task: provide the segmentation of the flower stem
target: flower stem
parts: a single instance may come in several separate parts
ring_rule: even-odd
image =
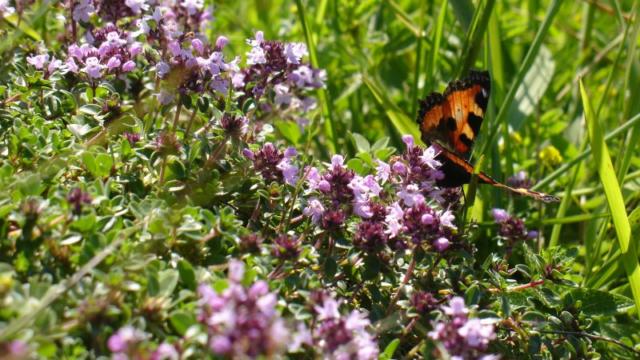
[[[188,139],[190,132],[191,127],[197,113],[197,109],[195,107],[192,112],[183,138],[183,141],[186,143]]]
[[[412,275],[416,264],[415,251],[412,255],[411,260],[403,278],[402,282],[399,286],[391,300],[387,309],[386,314],[389,315],[393,311],[398,300],[402,289],[408,282]]]

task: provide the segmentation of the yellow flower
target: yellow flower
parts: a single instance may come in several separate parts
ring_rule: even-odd
[[[558,149],[551,145],[549,145],[543,149],[539,154],[539,158],[543,163],[545,165],[550,166],[554,166],[561,163],[563,160],[562,156],[558,150]]]

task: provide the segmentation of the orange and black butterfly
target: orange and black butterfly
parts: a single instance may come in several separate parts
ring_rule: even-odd
[[[446,175],[437,184],[442,187],[457,187],[470,182],[474,169],[467,160],[474,142],[480,130],[487,107],[490,91],[490,77],[488,71],[471,71],[468,77],[461,80],[452,81],[442,94],[434,92],[421,101],[417,121],[420,126],[423,141],[428,144],[437,144],[441,151],[437,158],[442,164],[440,170]],[[512,187],[499,182],[482,172],[477,173],[479,182],[505,189],[520,195],[525,195],[544,202],[554,202],[560,200],[556,197],[523,188]]]

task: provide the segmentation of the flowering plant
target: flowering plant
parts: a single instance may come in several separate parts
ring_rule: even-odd
[[[451,56],[463,55],[460,64],[471,64],[476,52],[461,48],[462,35],[445,11],[435,23],[412,24],[415,15],[430,13],[405,1],[368,3],[280,1],[276,4],[193,0],[72,0],[58,1],[0,0],[0,219],[0,358],[226,359],[283,358],[370,359],[415,358],[467,359],[556,358],[627,358],[638,355],[639,328],[633,312],[636,287],[623,276],[636,250],[610,246],[607,210],[588,198],[598,187],[584,188],[556,209],[470,185],[464,189],[442,187],[447,167],[439,144],[422,144],[412,120],[419,93],[439,86],[435,81],[453,76]],[[486,146],[495,152],[494,169],[504,169],[508,184],[525,189],[541,185],[574,187],[581,172],[559,178],[546,160],[534,165],[535,149],[554,154],[554,167],[564,155],[576,152],[558,132],[558,118],[536,92],[543,77],[518,72],[527,82],[513,88],[497,119],[514,118],[534,103],[542,115],[535,128],[511,123],[514,134],[487,129],[486,137],[506,135]],[[421,29],[450,27],[448,42],[425,40]],[[492,71],[499,67],[494,36],[488,37]],[[629,214],[628,233],[636,234],[638,211]],[[638,165],[632,155],[620,159],[621,168]],[[424,67],[428,69],[407,81],[400,75]],[[537,69],[553,61],[540,54]],[[425,46],[429,48],[428,66],[423,66]],[[581,243],[568,238],[583,234]],[[495,125],[488,115],[484,127]],[[521,54],[520,47],[504,53]],[[519,32],[509,32],[520,43]]]

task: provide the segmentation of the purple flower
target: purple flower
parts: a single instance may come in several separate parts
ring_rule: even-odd
[[[148,334],[140,330],[136,329],[129,325],[119,329],[119,330],[108,339],[108,347],[111,352],[116,353],[126,353],[137,346],[141,342],[148,338]]]
[[[122,71],[125,72],[129,72],[134,70],[136,66],[136,64],[134,61],[130,60],[128,61],[122,65]]]
[[[384,184],[389,178],[391,174],[391,169],[390,165],[380,160],[376,160],[377,165],[376,170],[376,180],[377,180],[382,184]]]
[[[442,309],[445,314],[453,317],[460,316],[466,316],[469,311],[465,304],[463,297],[453,297],[449,302],[448,306],[443,304]]]
[[[374,337],[366,330],[370,323],[365,314],[355,310],[346,316],[342,316],[339,311],[339,302],[330,297],[326,297],[323,302],[322,306],[315,306],[315,310],[317,315],[313,341],[315,346],[322,350],[325,357],[337,359],[357,359],[362,360],[377,359],[378,353],[378,347]]]
[[[314,197],[315,198],[310,198],[307,202],[307,206],[304,208],[303,213],[306,216],[311,218],[313,223],[318,224],[320,221],[325,210],[324,206],[322,204],[318,199]]]
[[[247,54],[247,64],[249,65],[264,64],[267,62],[266,57],[264,50],[261,47],[257,46],[251,49]]]
[[[451,211],[450,210],[446,210],[439,213],[440,221],[440,223],[444,226],[448,227],[451,229],[457,229],[457,228],[454,223],[455,219],[455,217]]]
[[[159,345],[157,349],[151,354],[150,360],[179,360],[180,355],[174,346],[168,343],[164,342]]]
[[[415,184],[409,184],[404,188],[397,193],[398,196],[403,202],[406,206],[411,207],[415,205],[420,204],[425,202],[425,198],[420,192],[419,187]]]
[[[233,115],[225,112],[220,120],[220,125],[227,135],[234,138],[238,138],[245,135],[247,133],[249,120],[246,116]]]
[[[285,157],[280,162],[276,167],[281,170],[285,183],[292,186],[296,185],[298,178],[298,167],[292,164],[290,159]]]
[[[199,309],[198,320],[207,327],[208,341],[211,351],[218,355],[228,356],[230,358],[250,358],[274,356],[283,351],[290,336],[284,322],[278,315],[276,308],[277,298],[275,294],[270,292],[267,283],[259,280],[249,287],[245,287],[240,283],[241,275],[244,271],[244,265],[238,261],[230,264],[228,288],[219,294],[209,286],[203,284],[199,286],[198,291],[200,298],[198,303]]]
[[[136,144],[141,138],[140,134],[137,133],[125,132],[124,131],[123,135],[132,146]]]
[[[168,74],[171,69],[169,65],[169,64],[166,63],[161,61],[157,63],[155,68],[157,73],[158,77],[163,78]]]
[[[389,238],[393,238],[397,236],[403,229],[403,225],[404,211],[397,202],[396,202],[387,208],[387,214],[385,218],[385,223],[387,227],[385,233],[389,235]]]
[[[82,70],[90,77],[96,79],[100,78],[102,76],[101,72],[104,67],[100,62],[98,58],[94,57],[88,57],[85,62],[85,66]]]
[[[503,223],[507,221],[510,217],[508,213],[503,209],[496,208],[492,210],[492,215],[497,223]]]
[[[294,260],[300,255],[301,251],[301,242],[299,238],[290,235],[282,234],[277,236],[274,240],[274,244],[272,252],[274,256],[279,258],[283,260]]]
[[[225,36],[219,35],[215,43],[216,49],[221,50],[229,43],[229,41]]]
[[[495,339],[494,326],[494,321],[491,319],[479,319],[475,318],[473,319],[469,319],[463,326],[458,329],[458,334],[465,339],[466,342],[470,347],[483,349],[486,348],[491,340]]]
[[[403,135],[402,138],[402,140],[405,144],[408,150],[411,150],[415,145],[414,139],[412,135]]]
[[[508,184],[513,187],[518,188],[525,188],[527,189],[531,187],[532,183],[530,179],[529,180],[525,171],[519,171],[519,172],[512,176],[507,179],[507,184]]]
[[[443,252],[450,247],[450,242],[447,238],[443,237],[440,237],[434,241],[433,245],[436,250],[440,252]]]
[[[129,7],[133,13],[137,15],[144,11],[148,10],[149,6],[146,2],[146,0],[125,0],[125,5]]]
[[[110,58],[107,63],[107,68],[111,71],[112,71],[120,67],[121,63],[120,59],[118,57],[114,56],[115,57]]]
[[[455,297],[450,300],[449,306],[442,306],[442,309],[448,318],[434,324],[433,330],[427,334],[432,339],[441,342],[444,348],[448,353],[447,357],[463,359],[482,358],[491,340],[495,339],[494,326],[495,321],[492,319],[481,319],[473,318],[469,319],[469,309],[465,306],[463,298]]]
[[[203,9],[204,5],[204,0],[183,0],[180,4],[180,6],[186,9],[189,16],[192,16]]]
[[[92,200],[91,196],[85,192],[81,189],[76,187],[71,190],[67,196],[67,200],[70,205],[72,205],[73,213],[76,214],[80,214],[82,210],[82,206],[86,204],[90,204]]]
[[[289,43],[285,45],[284,52],[288,63],[293,64],[299,64],[302,57],[308,55],[307,46],[303,43]]]
[[[161,105],[166,105],[170,103],[174,100],[174,94],[170,92],[163,89],[157,94],[156,93],[156,97]]]
[[[429,147],[424,150],[422,155],[419,159],[423,162],[422,163],[435,170],[441,166],[441,164],[439,161],[435,160],[439,153],[434,147]]]
[[[40,54],[42,55],[38,55],[27,57],[27,62],[32,65],[37,69],[39,70],[44,69],[44,68],[47,63],[49,59],[49,55],[47,54]]]
[[[81,21],[86,23],[90,20],[90,15],[96,11],[92,3],[92,0],[80,0],[79,4],[74,4],[72,17],[74,21]]]
[[[54,57],[53,56],[47,68],[47,72],[50,74],[57,70],[57,69],[61,68],[63,64],[61,60]]]
[[[191,41],[191,45],[194,50],[200,55],[202,55],[204,52],[204,46],[203,42],[199,39],[197,38],[195,38]]]

